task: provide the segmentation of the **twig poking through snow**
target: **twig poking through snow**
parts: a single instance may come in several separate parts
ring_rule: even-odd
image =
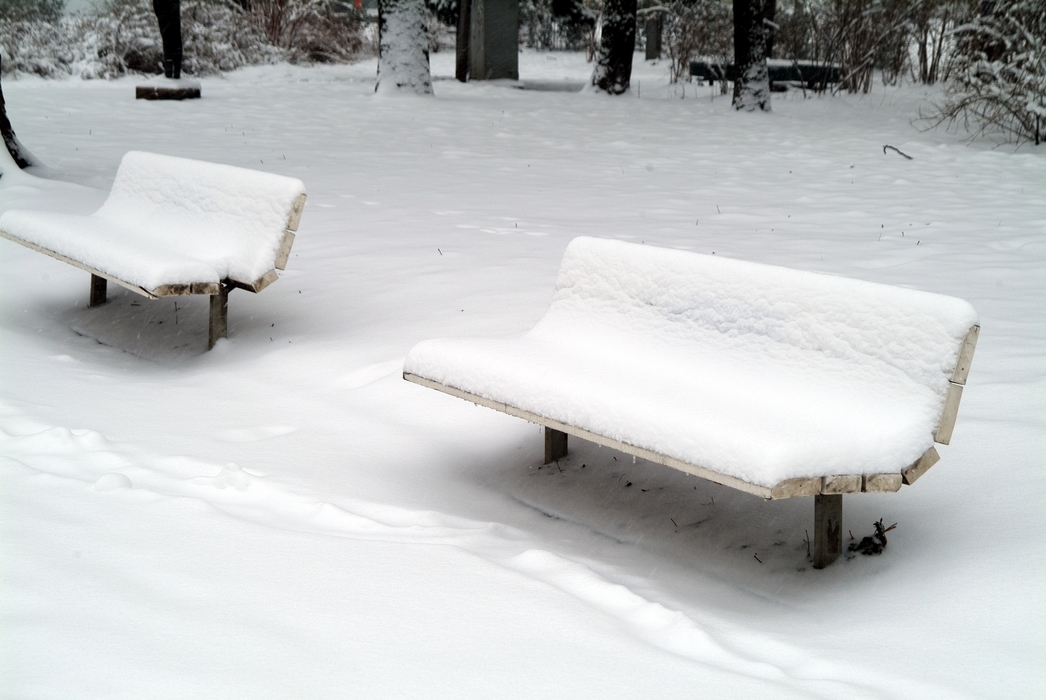
[[[883,151],[885,155],[888,149],[892,150],[909,160],[913,160],[913,158],[895,147],[888,145],[883,145]]]
[[[889,527],[884,527],[882,518],[873,524],[875,532],[872,536],[866,536],[858,543],[856,542],[849,545],[848,550],[852,552],[859,552],[865,555],[876,555],[881,554],[887,543],[886,533],[896,528],[898,523],[895,523]]]

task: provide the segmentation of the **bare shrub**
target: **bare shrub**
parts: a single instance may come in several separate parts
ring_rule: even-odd
[[[670,59],[670,79],[672,83],[688,78],[690,61],[695,58],[702,57],[723,68],[733,61],[733,19],[731,7],[717,0],[671,0],[660,5],[664,12],[662,41]]]
[[[942,102],[934,105],[924,117],[934,125],[959,123],[974,136],[991,134],[1016,143],[1029,141],[1037,145],[1046,140],[1046,5],[1040,0],[996,0],[968,21],[954,29],[955,47],[949,66],[952,78]]]
[[[308,61],[327,62],[347,60],[358,54],[362,46],[361,16],[333,5],[326,0],[252,0],[248,18],[264,34],[270,44],[287,50],[291,61]]]
[[[595,48],[595,30],[597,17],[602,10],[603,4],[602,0],[589,0],[585,3],[578,0],[520,0],[519,7],[520,44],[532,48],[546,50],[586,50],[591,59]]]

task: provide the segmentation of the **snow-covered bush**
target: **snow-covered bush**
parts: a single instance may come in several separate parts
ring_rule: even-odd
[[[954,30],[955,47],[949,68],[952,77],[942,102],[936,105],[929,117],[935,124],[960,122],[975,135],[992,133],[1017,142],[1030,141],[1037,145],[1046,140],[1046,4],[1041,0],[996,0],[981,13]]]
[[[355,15],[336,12],[320,0],[255,0],[252,11],[245,11],[239,4],[220,0],[183,0],[181,8],[185,73],[197,75],[213,74],[250,65],[288,60],[297,62],[349,60],[362,48],[361,22]],[[85,78],[111,78],[130,73],[162,73],[162,45],[156,17],[149,0],[109,0],[103,6],[88,12],[48,18],[38,15],[0,16],[0,52],[4,53],[3,73],[27,73],[50,77],[73,74]],[[281,1],[287,18],[274,34],[268,32],[271,5]],[[43,4],[52,0],[36,0]]]

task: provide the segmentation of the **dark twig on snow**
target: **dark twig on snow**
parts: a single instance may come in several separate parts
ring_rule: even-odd
[[[895,147],[891,145],[883,145],[883,151],[885,155],[888,149],[892,150],[909,160],[913,160],[913,158]]]
[[[864,537],[860,542],[851,543],[848,549],[852,552],[858,552],[864,555],[876,555],[881,554],[887,543],[886,533],[896,528],[897,522],[888,527],[884,527],[882,518],[873,524],[875,531],[873,535]]]

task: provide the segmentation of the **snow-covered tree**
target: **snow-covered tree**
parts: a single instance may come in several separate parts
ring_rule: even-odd
[[[601,39],[596,53],[592,84],[598,90],[615,95],[624,93],[629,89],[636,35],[637,0],[605,0]]]
[[[960,120],[976,134],[994,131],[1018,142],[1026,140],[1039,144],[1046,141],[1046,3],[1041,0],[997,0],[984,4],[982,13],[952,31],[956,43],[949,69],[953,78],[943,102],[932,116],[937,123]]]
[[[432,94],[429,61],[427,26],[428,11],[423,0],[381,0],[379,7],[379,52],[377,94],[390,94],[412,92],[418,94]]]
[[[735,109],[750,111],[758,110],[771,111],[769,78],[766,57],[766,32],[764,24],[765,0],[733,0],[735,71],[734,91],[732,102]]]

